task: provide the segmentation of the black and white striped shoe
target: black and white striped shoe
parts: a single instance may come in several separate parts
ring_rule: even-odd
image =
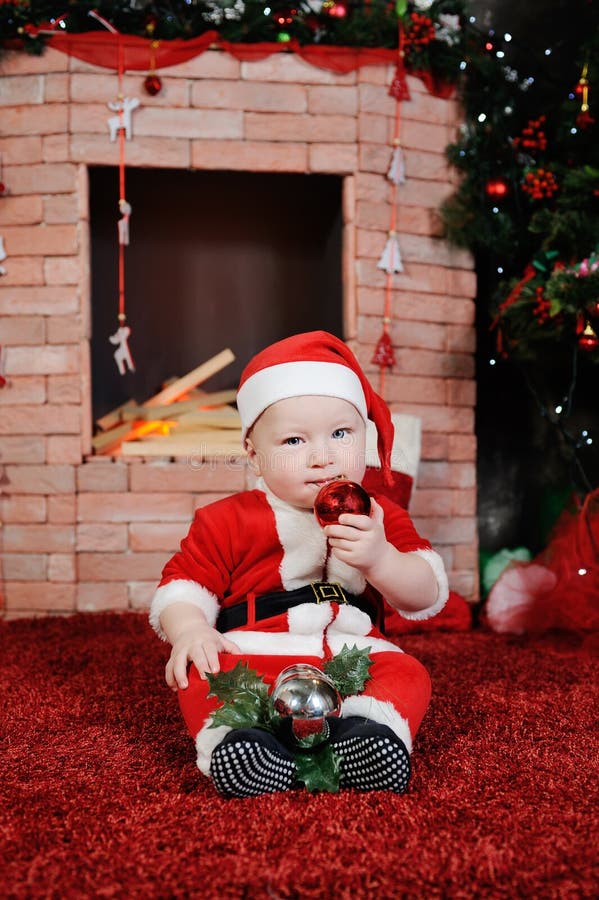
[[[384,725],[358,717],[350,717],[338,719],[330,719],[331,733],[331,745],[340,758],[341,774],[341,787],[352,788],[361,791],[384,790],[402,794],[407,788],[411,771],[410,758],[407,748],[391,729]]]
[[[229,733],[213,752],[210,769],[210,774],[218,791],[225,797],[251,797],[263,794],[290,790],[296,783],[296,768],[293,756],[272,734],[256,728],[234,730]]]

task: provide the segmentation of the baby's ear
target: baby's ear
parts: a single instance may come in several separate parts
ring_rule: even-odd
[[[261,476],[261,471],[258,453],[252,442],[251,438],[247,437],[245,441],[245,448],[246,450],[248,463],[253,473],[257,476]]]

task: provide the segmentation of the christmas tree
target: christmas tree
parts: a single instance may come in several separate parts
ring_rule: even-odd
[[[497,550],[507,539],[540,549],[558,510],[573,491],[580,499],[599,484],[599,459],[594,435],[598,431],[599,291],[599,10],[585,0],[569,3],[502,4],[494,14],[495,21],[471,15],[470,45],[463,61],[464,78],[461,89],[466,121],[456,142],[448,148],[449,159],[462,175],[459,187],[442,209],[448,238],[474,252],[478,277],[479,361],[479,506],[481,510],[481,544]]]

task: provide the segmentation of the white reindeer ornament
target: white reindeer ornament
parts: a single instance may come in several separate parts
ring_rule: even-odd
[[[111,142],[116,141],[119,130],[124,130],[126,140],[132,140],[132,113],[140,104],[140,100],[135,97],[122,97],[116,101],[112,101],[107,104],[109,108],[117,114],[108,119],[107,122],[109,129]]]

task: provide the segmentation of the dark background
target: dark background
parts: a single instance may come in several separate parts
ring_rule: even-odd
[[[571,463],[567,446],[545,414],[561,402],[570,385],[571,370],[556,366],[550,352],[546,360],[527,371],[510,361],[489,362],[497,357],[495,338],[489,331],[489,308],[496,281],[490,261],[481,254],[476,260],[478,280],[477,315],[477,393],[476,427],[478,443],[478,511],[481,551],[491,553],[505,547],[525,546],[535,553],[542,549],[560,511],[580,486],[579,474]],[[470,3],[477,25],[485,33],[492,29],[495,48],[505,51],[505,63],[518,71],[522,79],[533,75],[535,84],[526,94],[520,94],[517,102],[529,105],[531,118],[543,113],[550,117],[563,103],[579,78],[578,51],[587,38],[588,14],[591,3],[586,0],[545,0],[475,2]],[[582,353],[569,430],[577,434],[583,427],[599,435],[599,373]],[[596,445],[579,453],[588,476],[599,484],[599,468]],[[501,40],[506,31],[513,36],[510,42]],[[593,99],[599,98],[599,85]]]

